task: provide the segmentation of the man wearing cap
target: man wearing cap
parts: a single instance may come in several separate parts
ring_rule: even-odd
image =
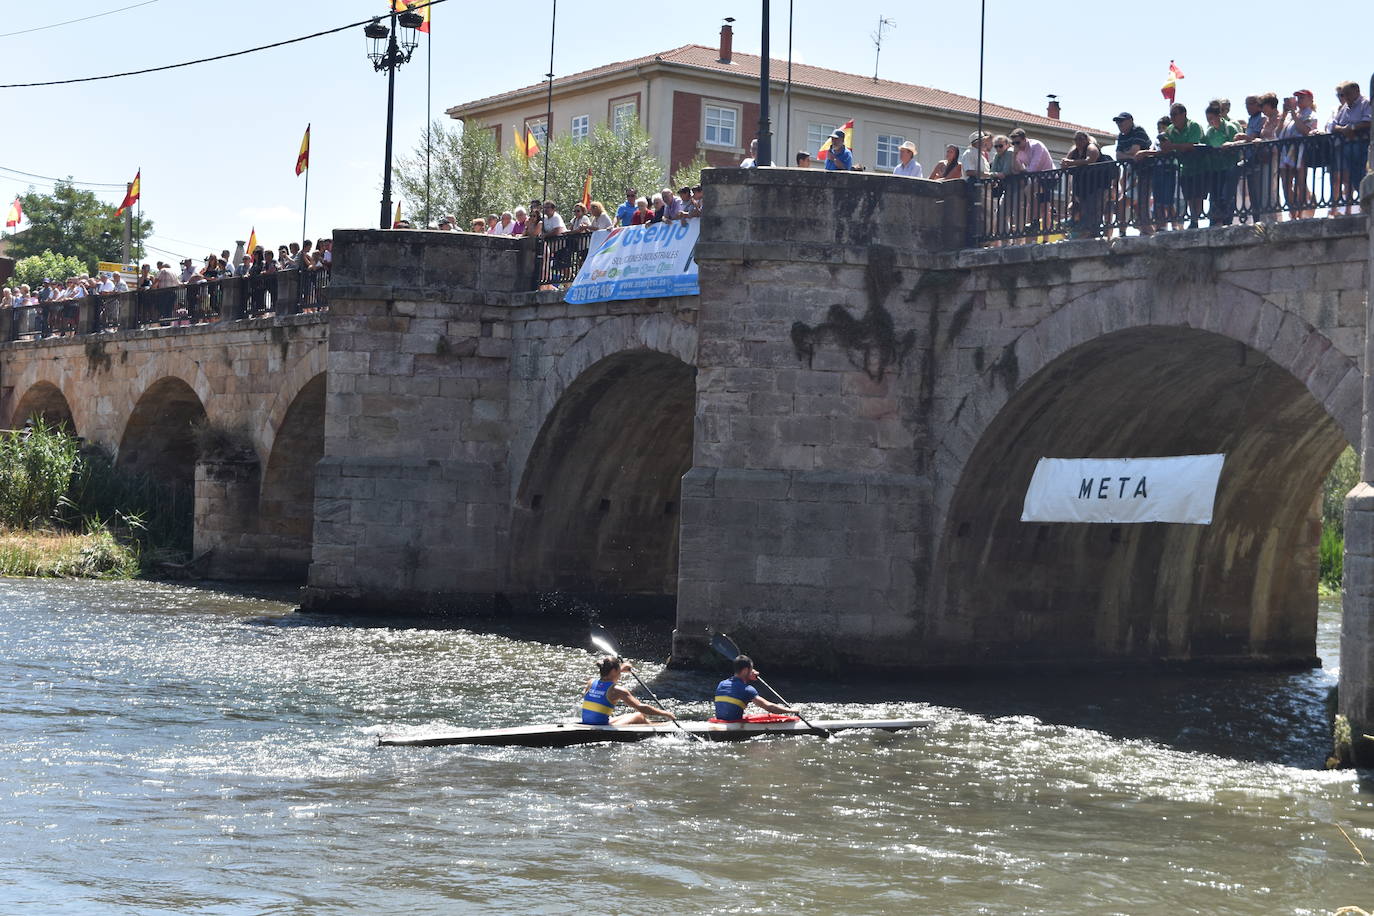
[[[795,163],[797,168],[808,169],[811,167],[812,159],[810,152],[804,151],[798,151],[795,155]]]
[[[854,170],[852,153],[845,145],[845,134],[843,130],[835,129],[830,136],[829,147],[825,165],[826,170]]]
[[[912,141],[906,140],[898,148],[899,163],[893,170],[894,175],[917,178],[923,177],[923,170],[921,164],[916,160],[917,148]]]
[[[987,153],[991,146],[992,136],[988,131],[980,133],[976,131],[969,135],[969,144],[960,157],[960,163],[963,177],[985,177],[990,170]]]
[[[445,215],[440,217],[437,226],[438,230],[443,231],[456,231],[452,220],[449,216]]]
[[[1115,160],[1126,163],[1121,170],[1121,190],[1118,200],[1118,222],[1123,232],[1128,220],[1127,211],[1134,209],[1135,216],[1142,235],[1153,234],[1153,226],[1148,218],[1149,184],[1140,180],[1135,163],[1137,152],[1151,149],[1151,138],[1145,130],[1135,123],[1131,113],[1123,111],[1113,118],[1119,131],[1115,146]],[[1111,226],[1106,237],[1111,238]]]

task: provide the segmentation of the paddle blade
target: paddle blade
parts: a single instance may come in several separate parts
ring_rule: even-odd
[[[735,658],[742,654],[737,646],[729,637],[724,634],[713,634],[711,640],[712,648],[724,657],[733,661]]]
[[[613,656],[618,658],[620,655],[618,651],[610,640],[608,632],[603,628],[598,627],[593,629],[590,635],[590,641],[598,650],[608,655]]]

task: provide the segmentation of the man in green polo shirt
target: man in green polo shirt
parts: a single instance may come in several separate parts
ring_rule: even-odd
[[[1170,109],[1170,126],[1166,129],[1161,147],[1162,152],[1175,154],[1179,162],[1179,185],[1189,209],[1189,228],[1196,228],[1206,190],[1207,175],[1204,170],[1205,164],[1195,147],[1205,142],[1204,132],[1199,124],[1188,119],[1186,106],[1176,102]]]

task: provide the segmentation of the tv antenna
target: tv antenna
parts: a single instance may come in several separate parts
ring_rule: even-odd
[[[877,30],[871,34],[871,38],[875,46],[875,70],[873,79],[876,83],[878,80],[878,67],[881,50],[881,46],[885,31],[896,26],[896,22],[889,18],[884,17],[880,15]]]

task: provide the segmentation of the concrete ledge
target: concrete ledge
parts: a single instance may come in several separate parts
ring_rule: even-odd
[[[320,326],[328,330],[328,312],[313,312],[300,314],[219,321],[204,324],[137,329],[133,330],[0,343],[0,352],[9,350],[97,345],[177,337],[181,338],[201,335],[269,331],[276,328],[300,328]]]

